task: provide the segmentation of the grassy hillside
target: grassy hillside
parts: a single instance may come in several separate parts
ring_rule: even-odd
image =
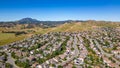
[[[46,29],[45,33],[46,32],[72,32],[81,31],[90,30],[94,30],[95,28],[102,27],[119,27],[119,25],[120,23],[101,23],[87,22],[83,23],[77,22],[79,23],[66,23],[62,25],[52,28]]]
[[[50,32],[71,32],[82,31],[89,30],[93,30],[99,27],[116,27],[120,28],[120,23],[104,23],[100,22],[102,23],[97,22],[99,23],[93,22],[86,22],[82,23],[78,22],[79,23],[67,23],[60,25],[56,27],[47,28],[43,29],[44,28],[40,28],[36,27],[38,28],[27,29],[13,28],[6,29],[4,28],[0,28],[0,41],[0,45],[4,45],[12,42],[24,39],[24,38],[29,37],[34,34],[44,34]],[[28,32],[32,30],[33,31],[35,32],[30,32],[30,33],[17,36],[16,37],[14,33],[2,33],[1,31],[3,30],[7,31],[5,30],[14,31],[27,31]]]

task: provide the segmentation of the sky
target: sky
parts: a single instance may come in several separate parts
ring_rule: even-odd
[[[43,21],[53,21],[70,20],[97,20],[114,21],[120,21],[120,0],[0,0],[0,21],[13,21],[28,17]]]

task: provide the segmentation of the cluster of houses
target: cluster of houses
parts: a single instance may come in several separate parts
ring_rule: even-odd
[[[10,67],[17,68],[22,67],[21,64],[24,63],[30,67],[28,68],[60,68],[58,67],[70,68],[74,67],[81,68],[91,67],[95,67],[97,66],[99,68],[114,67],[119,68],[120,66],[120,31],[110,28],[100,28],[93,31],[74,32],[53,32],[42,35],[35,35],[30,38],[25,39],[21,41],[15,42],[8,45],[2,46],[0,48],[0,68],[3,68],[7,66],[12,66]],[[99,60],[93,60],[90,58],[94,58],[93,55],[97,56],[97,59],[101,59],[96,66],[93,62],[97,62]],[[66,39],[69,37],[69,38],[67,41]],[[89,59],[88,57],[91,55],[91,56]],[[19,64],[17,63],[19,60]],[[58,50],[62,49],[61,50],[61,51]],[[65,49],[64,47],[65,44]],[[61,52],[60,54],[58,53]],[[62,50],[63,49],[65,50]],[[57,52],[58,51],[60,52]]]

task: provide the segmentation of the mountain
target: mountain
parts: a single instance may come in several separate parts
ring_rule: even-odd
[[[55,26],[66,23],[75,22],[72,20],[60,21],[40,21],[35,19],[29,18],[24,18],[18,21],[17,22],[17,23],[22,24],[37,24],[35,25],[43,24],[43,26],[47,25],[45,26],[51,26],[49,27],[54,26]]]
[[[30,23],[37,23],[41,22],[35,19],[29,18],[24,18],[18,21],[17,22],[21,24]]]
[[[44,28],[49,27],[54,27],[67,23],[74,23],[79,22],[84,23],[89,22],[89,25],[95,23],[93,24],[98,23],[100,26],[102,23],[106,23],[106,24],[111,22],[109,21],[101,21],[89,20],[85,21],[79,20],[72,20],[58,21],[40,21],[35,19],[29,18],[24,18],[22,19],[21,19],[17,21],[12,21],[4,22],[0,22],[0,27],[12,27],[17,25],[15,24],[29,24],[27,25],[31,27],[31,24],[33,26],[34,25],[36,27],[46,27]],[[114,23],[116,22],[112,22],[110,23]],[[87,25],[88,25],[88,24],[87,23]]]
[[[67,22],[72,22],[72,20],[60,21],[40,21],[35,19],[29,18],[24,18],[22,19],[17,21],[17,23],[22,24],[42,24],[50,26],[53,26],[66,23]]]

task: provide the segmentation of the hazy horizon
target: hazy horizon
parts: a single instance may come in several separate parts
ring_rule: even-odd
[[[113,22],[120,22],[120,21],[116,21],[106,20],[95,20],[91,19],[87,20],[89,19],[84,20],[76,19],[72,19],[60,20],[43,20],[37,19],[30,17],[25,17],[23,18],[21,18],[16,20],[12,20],[0,21],[1,22],[11,22],[18,21],[25,18],[28,18],[34,19],[40,21],[66,21],[70,20],[75,21],[87,21],[91,20],[96,21],[100,21]]]

